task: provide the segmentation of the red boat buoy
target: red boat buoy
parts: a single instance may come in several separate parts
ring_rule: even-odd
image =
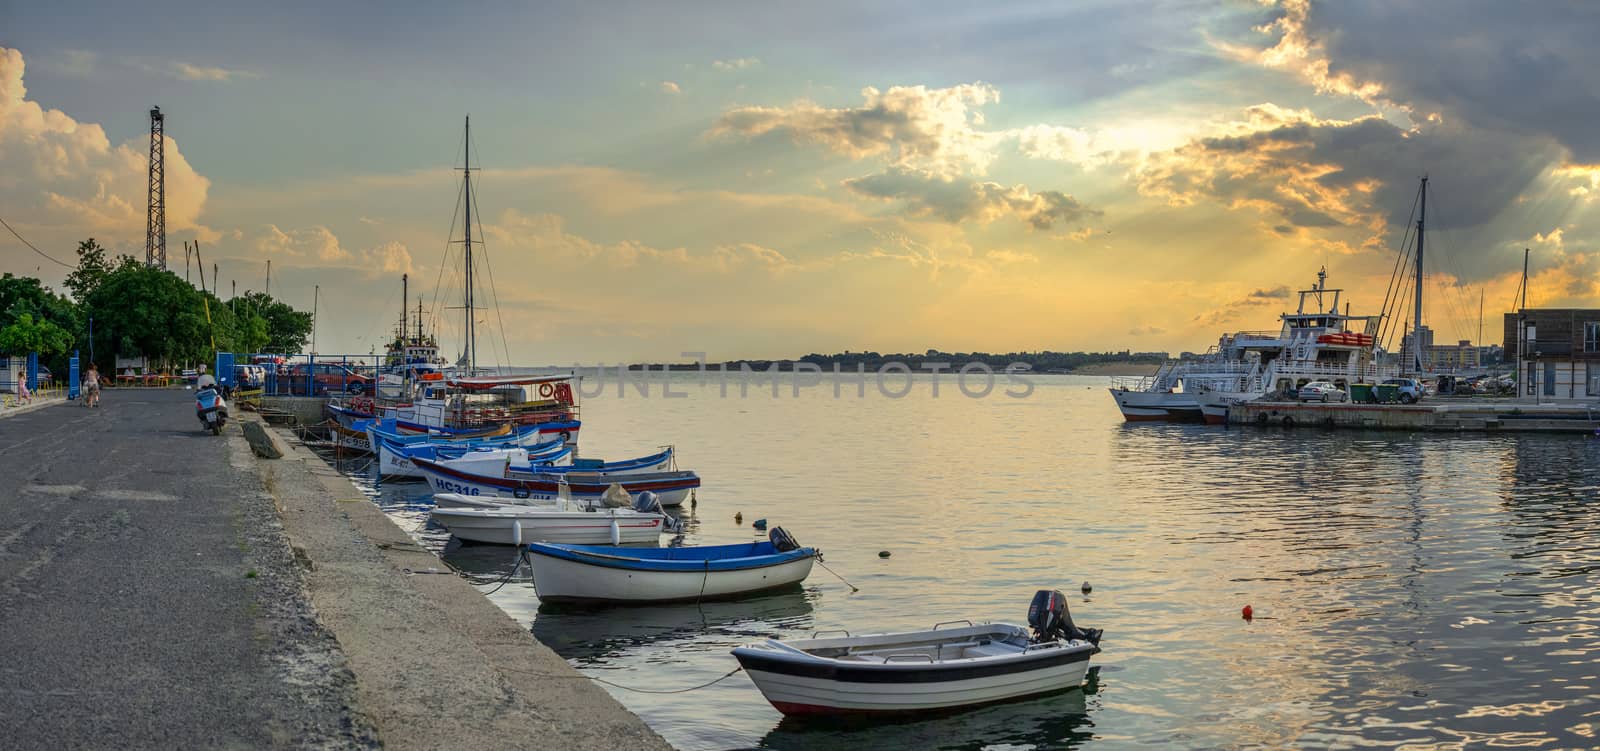
[[[1253,621],[1253,610],[1251,606],[1247,604],[1242,609],[1241,613],[1244,620],[1248,622]]]

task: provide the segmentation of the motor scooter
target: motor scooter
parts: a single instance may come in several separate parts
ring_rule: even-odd
[[[228,419],[228,411],[226,403],[218,387],[208,385],[197,390],[196,413],[203,427],[211,430],[215,436],[220,434]]]

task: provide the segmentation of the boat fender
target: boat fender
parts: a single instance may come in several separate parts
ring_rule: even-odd
[[[1265,413],[1261,413],[1256,416],[1256,421],[1258,425],[1265,426],[1269,423],[1269,416]]]
[[[757,530],[765,530],[767,527],[767,520],[763,518],[764,519],[758,519],[752,522],[752,527]]]
[[[1285,415],[1282,419],[1282,426],[1286,428],[1291,428],[1295,426],[1295,422],[1293,417],[1289,415]]]
[[[610,524],[610,540],[612,545],[620,545],[620,528],[618,523],[614,517]]]
[[[887,550],[883,550],[878,553],[878,557],[883,558],[888,558],[891,556],[891,552]],[[1600,435],[1600,430],[1597,430],[1597,435]]]
[[[513,519],[513,541],[515,546],[521,547],[523,543],[523,534],[520,519]]]
[[[769,534],[769,538],[778,552],[787,552],[798,549],[800,546],[793,536],[781,527],[773,527]]]
[[[1088,581],[1084,581],[1081,586],[1081,590],[1084,595],[1089,595],[1092,591],[1093,587]]]

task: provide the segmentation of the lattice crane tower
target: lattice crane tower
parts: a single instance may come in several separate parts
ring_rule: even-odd
[[[148,204],[146,252],[148,266],[158,266],[164,270],[167,266],[165,240],[164,185],[164,170],[163,163],[164,141],[163,131],[164,117],[158,108],[151,108]]]

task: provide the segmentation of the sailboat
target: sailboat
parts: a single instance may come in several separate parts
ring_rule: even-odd
[[[462,246],[464,338],[461,355],[450,370],[409,381],[400,393],[392,393],[373,408],[374,418],[392,420],[399,431],[414,433],[442,433],[537,426],[538,441],[560,438],[570,443],[576,441],[580,425],[575,374],[539,375],[489,375],[479,368],[477,356],[476,311],[483,308],[475,302],[474,249],[481,251],[483,240],[472,237],[476,216],[472,179],[470,122],[470,116],[466,121],[462,175],[462,237],[450,242]],[[433,337],[425,338],[429,359],[437,360],[438,345]],[[422,344],[419,309],[418,345]],[[401,333],[402,345],[407,334]]]

